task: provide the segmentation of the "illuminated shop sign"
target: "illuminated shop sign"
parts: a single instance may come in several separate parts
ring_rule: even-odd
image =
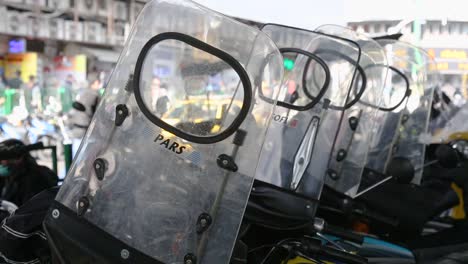
[[[11,39],[9,42],[9,53],[15,54],[20,53],[25,53],[26,51],[26,40],[24,39]]]
[[[450,59],[467,60],[468,58],[468,49],[451,49],[433,48],[429,48],[431,49],[427,49],[428,54],[432,57],[436,59]]]

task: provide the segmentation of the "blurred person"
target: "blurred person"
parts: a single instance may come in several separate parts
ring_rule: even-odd
[[[170,101],[168,95],[168,88],[166,84],[161,84],[159,91],[159,95],[156,101],[155,108],[155,110],[157,115],[160,116],[164,115],[169,109],[170,105]]]
[[[68,74],[64,83],[60,88],[58,92],[59,92],[59,96],[62,106],[62,112],[66,113],[72,109],[73,95],[72,96],[73,89],[75,82],[75,80],[72,74]]]
[[[35,110],[40,108],[41,106],[41,97],[40,88],[36,78],[34,75],[30,75],[29,78],[28,82],[24,85],[24,89],[25,101],[28,112],[32,113],[33,108]]]
[[[459,107],[463,106],[466,102],[466,101],[462,94],[460,90],[457,90],[453,95],[453,104],[458,107]]]
[[[158,77],[154,77],[151,84],[151,91],[152,105],[157,116],[161,116],[169,110],[170,102],[168,95],[168,89],[166,84],[161,83],[160,79]]]
[[[23,82],[21,78],[21,71],[19,70],[18,69],[15,73],[15,77],[11,79],[8,81],[8,85],[10,89],[19,89],[23,87]]]
[[[55,78],[51,78],[46,81],[46,85],[44,88],[44,112],[49,115],[54,115],[60,112],[62,109],[61,103],[59,95],[59,91],[61,88],[61,84],[59,80]]]
[[[3,72],[0,77],[0,107],[2,107],[5,101],[5,94],[6,84],[5,78]]]
[[[78,149],[81,140],[85,134],[87,129],[90,124],[95,111],[99,102],[100,96],[99,90],[101,89],[101,83],[99,79],[94,79],[91,83],[89,87],[81,90],[74,100],[72,105],[72,109],[69,114],[70,123],[72,127],[70,133],[70,135],[73,141],[73,156]]]
[[[36,160],[28,153],[21,153],[16,156],[7,159],[2,156],[0,162],[0,195],[1,199],[11,202],[18,206],[22,205],[32,197],[42,191],[58,185],[58,178],[56,174],[46,167],[37,164]],[[26,146],[21,141],[14,139],[9,139],[0,143],[0,153],[4,153],[16,148],[20,148]]]
[[[0,88],[2,92],[6,87],[7,82],[3,72],[0,75]]]
[[[75,80],[72,74],[68,74],[65,80],[65,82],[64,86],[68,87],[68,88],[72,89],[75,82]]]
[[[155,76],[152,80],[150,89],[151,93],[150,97],[152,101],[151,100],[151,105],[154,106],[156,105],[156,102],[159,96],[160,87],[161,83],[160,79],[156,77]]]

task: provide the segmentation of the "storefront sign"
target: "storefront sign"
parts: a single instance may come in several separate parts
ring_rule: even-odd
[[[26,40],[24,39],[11,39],[9,42],[9,50],[8,48],[9,53],[15,54],[20,53],[25,53],[26,51]]]

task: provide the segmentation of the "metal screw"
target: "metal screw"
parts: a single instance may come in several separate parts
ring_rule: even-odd
[[[122,110],[118,110],[118,114],[121,115],[123,114],[123,111]]]
[[[126,259],[128,259],[130,254],[131,253],[127,250],[125,249],[122,249],[120,253],[121,257],[121,258]]]
[[[192,254],[191,253],[187,254],[184,258],[184,264],[194,264],[198,261],[196,261],[196,257]]]
[[[207,224],[207,220],[205,219],[201,219],[200,222],[201,226],[205,227]]]
[[[100,167],[100,164],[96,163],[95,167],[96,169],[100,169],[101,165]]]
[[[84,203],[82,202],[80,202],[79,205],[79,207],[84,207]]]
[[[298,165],[303,165],[304,163],[304,158],[301,157],[298,162],[300,164]]]
[[[312,207],[310,205],[306,205],[306,208],[309,209]]]
[[[56,219],[60,216],[60,213],[58,209],[54,209],[52,212],[52,217]]]
[[[223,165],[228,165],[228,161],[226,160],[224,160],[222,161]]]

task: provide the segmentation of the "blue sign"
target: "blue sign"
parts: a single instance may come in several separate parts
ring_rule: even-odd
[[[25,53],[26,51],[26,40],[24,39],[11,39],[9,42],[9,53]]]

